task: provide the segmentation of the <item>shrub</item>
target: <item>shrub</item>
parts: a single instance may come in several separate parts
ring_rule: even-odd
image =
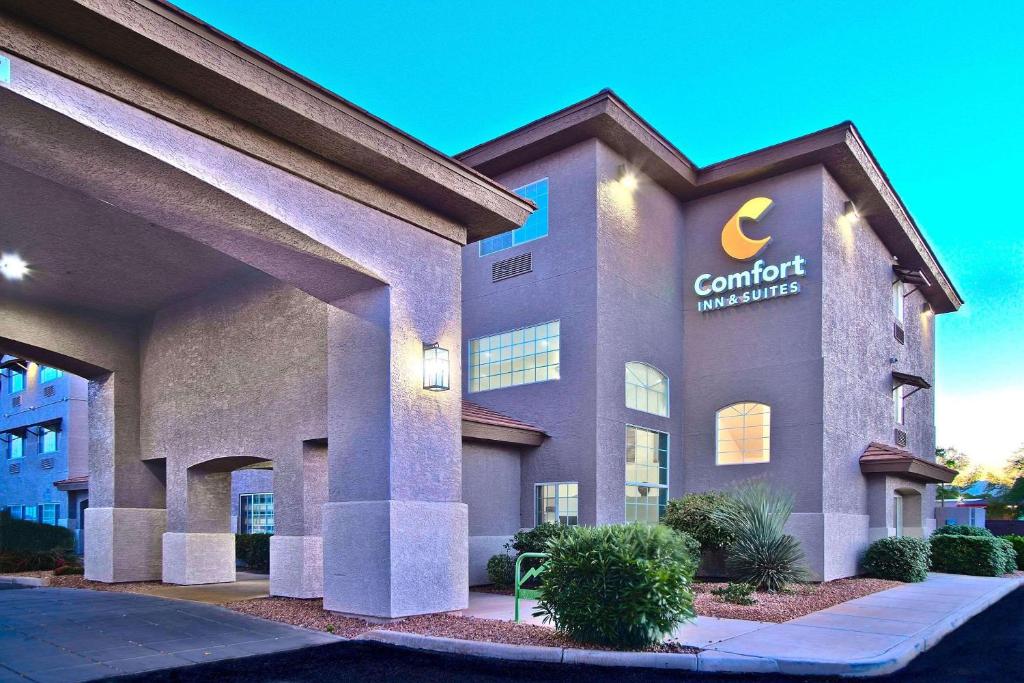
[[[714,514],[717,521],[736,538],[729,547],[726,565],[732,574],[742,581],[772,592],[782,590],[787,583],[804,581],[808,574],[803,565],[804,555],[797,540],[792,536],[784,533],[784,527],[792,511],[793,501],[791,496],[776,491],[761,482],[739,487],[732,496],[734,503],[718,509]]]
[[[934,571],[981,576],[997,576],[1005,573],[1008,556],[1003,542],[998,538],[973,535],[936,534],[931,537],[932,567]]]
[[[258,571],[268,571],[270,564],[270,542],[271,534],[236,534],[235,538],[236,550],[236,558],[244,562],[249,570]]]
[[[939,527],[933,532],[932,536],[949,536],[947,535],[991,538],[995,536],[986,528],[961,525],[951,524]]]
[[[501,587],[509,587],[514,585],[515,559],[505,553],[500,553],[491,557],[487,563],[487,573],[490,581],[495,585]]]
[[[1016,553],[1016,565],[1017,569],[1024,570],[1024,536],[1020,535],[1009,535],[1000,537],[1010,542],[1014,548]]]
[[[75,541],[72,531],[64,527],[11,518],[8,510],[0,513],[0,552],[18,552],[33,553],[57,551],[63,554],[71,554],[74,550]]]
[[[2,551],[0,555],[0,573],[13,573],[31,571],[52,570],[63,564],[63,557],[62,552],[14,551]]]
[[[623,648],[642,648],[658,643],[682,623],[694,617],[691,582],[697,559],[687,550],[685,539],[670,529],[656,525],[629,524],[595,527],[573,527],[550,540],[546,548],[550,555],[535,616],[545,616],[560,631],[577,640]]]
[[[1017,570],[1018,554],[1013,543],[1006,538],[995,538],[1002,548],[1003,552],[1003,566],[1002,573],[1009,573]]]
[[[533,552],[542,553],[547,551],[548,541],[561,536],[569,527],[553,523],[543,523],[531,529],[521,530],[515,533],[510,542],[506,544],[506,549],[511,548],[518,553]]]
[[[80,565],[67,564],[54,569],[54,575],[60,576],[65,575],[84,575],[84,568]]]
[[[715,513],[733,504],[732,499],[725,493],[715,491],[687,494],[680,498],[668,501],[663,523],[676,531],[687,533],[697,540],[703,550],[718,550],[729,546],[735,539],[735,535],[724,525]]]
[[[930,546],[927,540],[903,536],[883,538],[871,544],[865,555],[863,565],[867,574],[877,578],[908,582],[920,582],[926,578],[930,560]]]
[[[751,605],[756,603],[756,599],[752,595],[756,587],[746,583],[729,583],[724,587],[712,590],[711,592],[725,602],[741,605]]]

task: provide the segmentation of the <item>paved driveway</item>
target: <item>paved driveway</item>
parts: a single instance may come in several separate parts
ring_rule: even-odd
[[[215,606],[134,594],[55,588],[37,588],[0,591],[0,683],[11,681],[58,681],[66,683],[253,655],[274,653],[337,641],[337,637],[243,615]]]

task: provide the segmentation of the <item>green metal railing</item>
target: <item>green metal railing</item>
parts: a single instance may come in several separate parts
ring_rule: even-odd
[[[516,560],[515,565],[515,571],[514,594],[515,598],[514,607],[514,619],[516,623],[520,623],[520,599],[535,599],[541,596],[541,591],[537,589],[526,589],[522,586],[531,579],[538,577],[543,573],[547,565],[543,563],[538,566],[531,568],[524,574],[522,574],[521,566],[524,558],[547,558],[550,556],[546,553],[542,553],[526,552],[519,555]]]

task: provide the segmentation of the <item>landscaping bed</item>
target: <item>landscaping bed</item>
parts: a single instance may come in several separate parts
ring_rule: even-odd
[[[436,614],[411,617],[387,623],[369,623],[358,618],[346,617],[324,610],[322,599],[304,599],[273,597],[229,603],[224,607],[249,615],[311,629],[330,632],[340,636],[351,638],[375,630],[398,631],[438,637],[518,645],[596,649],[611,649],[581,643],[544,626],[462,616],[453,614]],[[697,649],[671,643],[651,648],[646,651],[689,653],[699,652]]]
[[[698,615],[714,617],[780,623],[851,600],[905,584],[895,581],[867,578],[848,578],[815,584],[794,584],[786,592],[770,593],[760,591],[753,593],[756,603],[752,605],[741,605],[729,603],[712,594],[713,590],[725,587],[725,583],[694,582],[694,606]]]

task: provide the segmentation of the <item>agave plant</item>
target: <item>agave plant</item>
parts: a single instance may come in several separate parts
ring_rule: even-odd
[[[716,519],[735,539],[729,547],[727,567],[739,580],[771,592],[782,590],[789,583],[805,581],[808,575],[804,565],[804,555],[798,540],[783,530],[792,512],[793,500],[791,495],[775,490],[760,481],[739,486],[732,495],[736,505],[724,506],[715,512]]]

